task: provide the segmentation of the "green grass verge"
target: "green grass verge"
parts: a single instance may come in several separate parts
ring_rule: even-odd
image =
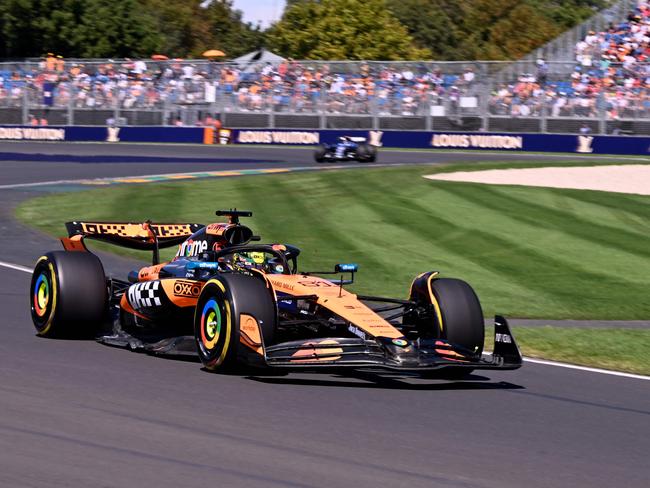
[[[74,193],[49,195],[24,202],[17,210],[20,219],[54,235],[63,234],[66,220],[135,220],[211,222],[216,208],[234,206],[255,211],[249,225],[267,241],[292,243],[302,248],[302,269],[324,268],[339,262],[359,262],[360,271],[355,289],[364,292],[404,297],[415,274],[435,268],[447,276],[461,277],[472,284],[481,298],[486,316],[497,312],[512,317],[592,319],[650,319],[647,282],[650,275],[650,197],[589,191],[487,185],[426,180],[420,176],[438,171],[509,167],[514,163],[437,167],[424,166],[312,172],[158,184],[121,186]],[[526,167],[544,165],[538,162],[516,165]],[[595,164],[581,161],[572,165]]]
[[[650,375],[650,330],[628,329],[600,329],[578,328],[563,328],[546,326],[544,327],[516,327],[513,332],[525,356],[534,357],[582,365],[646,375]]]

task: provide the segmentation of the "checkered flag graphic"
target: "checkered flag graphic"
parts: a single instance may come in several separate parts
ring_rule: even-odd
[[[128,290],[128,298],[129,302],[133,307],[134,309],[138,309],[146,307],[161,306],[161,302],[159,294],[159,289],[160,281],[149,281],[132,285]]]

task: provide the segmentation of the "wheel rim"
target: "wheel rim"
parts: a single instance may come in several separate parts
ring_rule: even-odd
[[[204,350],[209,353],[216,345],[219,339],[221,332],[221,323],[222,321],[220,308],[214,298],[212,298],[205,303],[201,316],[200,328],[201,334],[201,345]]]
[[[48,276],[44,270],[37,279],[33,291],[33,300],[35,313],[39,317],[44,317],[48,310],[48,306],[50,302],[50,290],[51,288]]]
[[[42,335],[48,333],[53,320],[57,299],[57,287],[54,268],[53,264],[44,257],[42,257],[37,264],[32,278],[30,304],[31,302],[31,315],[38,334]]]

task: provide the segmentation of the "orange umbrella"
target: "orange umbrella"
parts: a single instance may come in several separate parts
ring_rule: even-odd
[[[161,61],[167,60],[169,59],[168,56],[161,54],[153,54],[151,57],[152,60]]]
[[[202,56],[207,57],[222,57],[226,55],[223,51],[215,49],[211,49],[206,51],[202,53]]]

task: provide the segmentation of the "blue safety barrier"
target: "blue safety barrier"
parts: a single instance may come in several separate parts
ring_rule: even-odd
[[[592,154],[650,155],[650,137],[530,134],[498,133],[481,133],[410,131],[352,130],[279,130],[241,129],[231,131],[231,142],[237,144],[312,145],[322,143],[333,143],[341,136],[364,137],[371,144],[379,147],[402,148],[473,150],[494,150],[510,152],[516,151],[537,152],[555,152]]]
[[[378,147],[399,148],[474,150],[581,153],[585,154],[650,155],[650,137],[572,135],[542,134],[436,132],[422,131],[338,130],[242,129],[216,129],[199,127],[134,126],[124,127],[52,126],[0,126],[0,140],[67,141],[147,142],[155,143],[242,144],[302,145],[313,146],[322,143],[332,143],[342,136],[363,137],[371,144]]]
[[[135,126],[123,127],[76,126],[0,126],[0,140],[62,141],[85,142],[94,141],[123,142],[149,142],[194,143],[203,144],[205,129],[200,127]]]

